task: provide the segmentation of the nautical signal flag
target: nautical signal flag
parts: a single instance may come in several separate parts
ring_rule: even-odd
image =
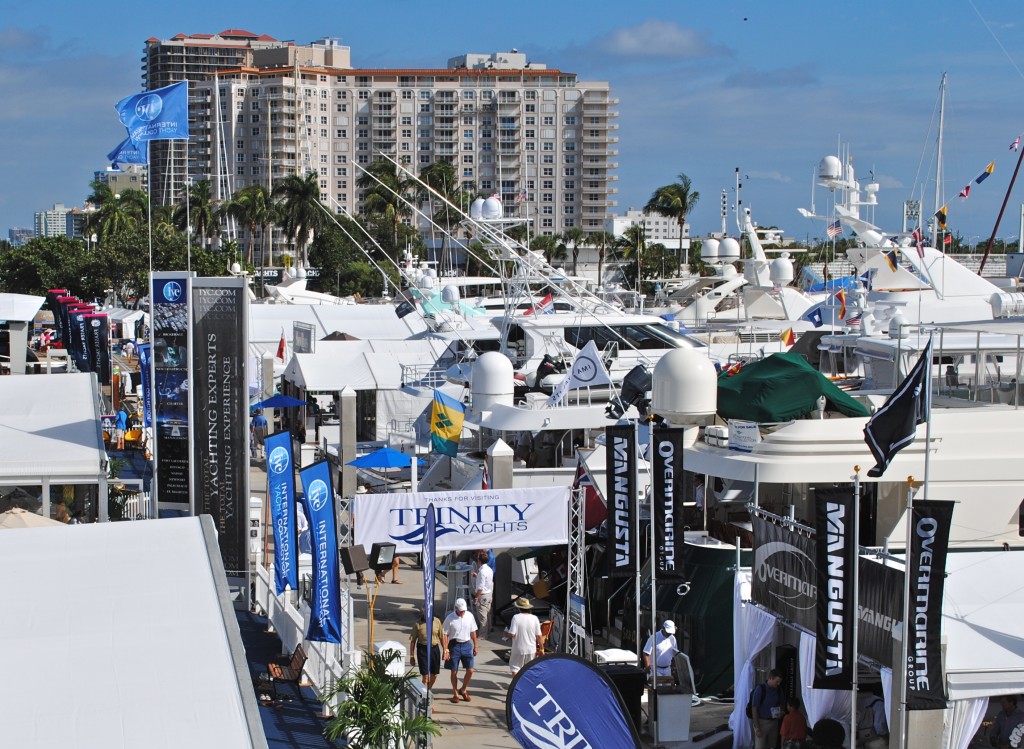
[[[839,319],[844,319],[846,315],[846,294],[845,290],[841,290],[836,293],[835,298],[840,304]]]
[[[876,460],[876,465],[867,472],[869,477],[880,477],[898,452],[915,440],[916,426],[929,420],[931,400],[929,375],[932,364],[932,338],[928,343],[914,367],[906,378],[883,405],[870,418],[864,430],[866,443]]]
[[[1014,141],[1010,144],[1009,149],[1010,151],[1015,152],[1019,150],[1021,140],[1021,136],[1019,134]]]
[[[915,244],[919,257],[924,258],[924,241],[922,227],[916,227],[912,234],[912,238]]]
[[[945,238],[944,239],[944,244],[947,245],[951,245],[952,243],[952,235],[947,234]]]
[[[283,363],[287,363],[287,343],[283,326],[276,354],[276,358]]]
[[[549,293],[537,304],[532,306],[524,312],[524,315],[541,314],[551,313],[553,310],[553,295]]]
[[[779,337],[783,344],[787,346],[791,346],[795,343],[796,339],[794,331],[792,327],[791,327],[781,333]]]
[[[969,197],[971,186],[972,185],[968,184],[960,191],[959,196],[960,198],[965,199]]]
[[[823,315],[820,306],[816,306],[803,315],[803,319],[811,322],[814,327],[818,328],[823,326]]]
[[[989,176],[993,173],[994,169],[994,161],[991,161],[984,170],[975,180],[975,184],[981,184]]]
[[[837,220],[831,224],[827,228],[827,236],[830,238],[834,238],[842,233],[841,225],[839,220]]]
[[[893,249],[883,254],[883,256],[889,267],[893,272],[897,271],[899,267],[899,259],[897,249]]]
[[[934,215],[935,219],[937,220],[940,227],[944,229],[946,228],[947,214],[947,206],[943,205]]]
[[[456,456],[463,426],[465,410],[463,403],[435,388],[431,416],[431,436],[432,450],[452,457]]]

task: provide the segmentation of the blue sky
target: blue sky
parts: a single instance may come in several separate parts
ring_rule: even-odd
[[[888,231],[898,231],[901,201],[924,194],[925,212],[933,211],[934,161],[939,81],[948,72],[943,195],[949,206],[949,226],[974,243],[990,233],[1017,160],[1007,146],[1024,128],[1024,36],[1020,32],[1020,3],[1007,0],[972,0],[842,3],[789,0],[785,2],[608,2],[429,3],[395,0],[361,3],[320,2],[223,4],[185,0],[165,4],[53,2],[46,4],[0,0],[0,174],[0,237],[12,226],[31,226],[33,213],[58,203],[82,206],[93,171],[106,167],[105,154],[124,137],[112,107],[117,100],[141,89],[141,61],[144,39],[239,28],[303,44],[328,35],[351,47],[355,67],[440,67],[457,54],[518,49],[532,60],[593,80],[609,81],[620,102],[618,210],[642,206],[655,188],[686,172],[702,196],[690,219],[695,236],[720,228],[720,191],[733,192],[735,167],[744,175],[743,198],[760,224],[778,226],[797,238],[823,235],[822,225],[799,217],[797,207],[809,207],[812,175],[820,159],[847,143],[862,177],[872,172],[881,187],[875,221]],[[1017,236],[1024,186],[1019,185],[1008,205],[998,236]],[[956,194],[994,159],[996,172],[964,202]]]

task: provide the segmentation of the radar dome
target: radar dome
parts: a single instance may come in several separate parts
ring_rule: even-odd
[[[450,304],[455,304],[459,302],[461,298],[459,288],[452,284],[448,284],[442,289],[441,296],[443,302]]]
[[[242,270],[240,264],[237,262],[233,262],[230,267],[230,273],[236,275],[240,274]]]
[[[714,262],[718,260],[719,256],[719,240],[712,238],[710,238],[703,241],[702,240],[700,254],[702,260],[706,262]]]
[[[435,278],[428,274],[424,274],[417,278],[416,283],[417,287],[424,289],[433,289],[435,285]]]
[[[819,164],[818,173],[819,179],[826,180],[839,180],[842,175],[842,165],[840,159],[836,156],[830,155],[823,158]]]
[[[307,278],[307,273],[305,269],[302,265],[298,265],[296,269],[296,279],[303,279]]]
[[[714,418],[717,407],[717,373],[711,360],[697,349],[674,349],[662,356],[654,368],[652,390],[652,412],[678,425],[702,424]]]
[[[482,218],[486,220],[493,220],[503,218],[503,208],[500,200],[495,194],[483,201],[482,212]]]
[[[740,246],[738,241],[734,238],[726,237],[721,242],[719,246],[719,259],[724,262],[731,262],[740,258]]]
[[[780,286],[787,286],[794,280],[794,266],[788,251],[771,262],[769,274],[771,282]]]
[[[499,351],[489,351],[479,356],[472,366],[470,389],[473,407],[478,412],[489,410],[499,404],[513,406],[514,371],[511,360]]]
[[[484,199],[481,197],[477,197],[472,203],[470,207],[470,218],[476,220],[481,219],[483,214]]]

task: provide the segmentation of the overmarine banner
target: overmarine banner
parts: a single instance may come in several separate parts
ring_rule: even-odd
[[[683,474],[683,428],[656,426],[653,431],[653,451],[652,460],[653,482],[652,492],[657,576],[659,580],[673,580],[684,579],[684,575],[682,505],[684,495]]]
[[[395,542],[397,554],[421,552],[428,506],[433,503],[436,523],[436,552],[470,549],[557,545],[568,543],[568,486],[494,490],[471,490],[456,492],[428,492],[356,495],[353,501],[355,543],[369,547],[374,542],[389,540]]]
[[[754,513],[751,517],[754,537],[754,562],[752,572],[752,598],[755,602],[810,631],[814,631],[817,600],[816,573],[814,541],[806,535],[794,532]]]

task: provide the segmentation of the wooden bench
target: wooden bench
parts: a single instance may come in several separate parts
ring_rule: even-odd
[[[303,674],[303,668],[307,658],[301,643],[300,643],[291,654],[286,663],[274,662],[268,664],[267,669],[273,686],[274,696],[278,698],[277,685],[280,682],[295,684],[300,701],[305,701],[300,684]]]

